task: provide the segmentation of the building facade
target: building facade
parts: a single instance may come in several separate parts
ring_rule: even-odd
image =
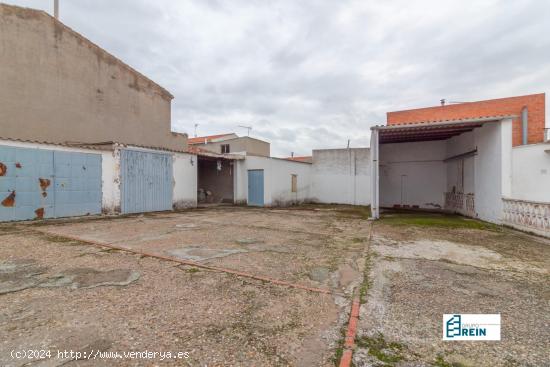
[[[536,94],[471,102],[460,103],[391,112],[387,112],[387,125],[418,123],[427,123],[434,121],[469,119],[491,116],[506,115],[513,116],[512,123],[512,138],[513,146],[541,143],[545,141],[545,93]]]

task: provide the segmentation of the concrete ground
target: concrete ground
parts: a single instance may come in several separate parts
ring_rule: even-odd
[[[420,214],[389,213],[374,224],[369,263],[370,267],[368,297],[361,310],[359,330],[354,360],[356,366],[430,366],[448,367],[479,366],[550,366],[550,241],[511,230],[460,217]],[[442,315],[454,313],[501,313],[501,342],[442,341]]]
[[[67,365],[90,366],[101,365],[278,366],[287,365],[333,366],[341,338],[341,330],[347,322],[351,293],[363,280],[364,252],[370,227],[363,209],[345,208],[258,209],[235,207],[223,207],[176,213],[159,213],[127,217],[71,220],[25,224],[7,224],[0,226],[0,366],[26,366],[29,359],[12,359],[11,350],[53,350],[68,350],[92,353],[99,351],[127,351],[188,352],[189,358],[171,359],[103,359],[70,361],[70,357],[35,359],[31,365]],[[202,265],[221,267],[328,291],[328,294],[289,287],[127,252],[94,246],[85,241],[93,241],[178,259],[194,261]]]
[[[13,366],[112,366],[173,365],[184,366],[333,366],[339,362],[353,293],[363,295],[353,360],[354,366],[433,366],[437,367],[512,366],[549,366],[550,316],[550,243],[546,240],[455,216],[391,213],[373,224],[367,220],[368,209],[340,206],[309,206],[286,209],[224,207],[113,218],[94,218],[0,225],[0,365]],[[441,342],[443,313],[501,313],[502,342]],[[142,352],[187,353],[179,358],[157,357],[145,359],[127,355],[108,360],[104,353]],[[52,350],[52,358],[42,355],[37,359],[13,358],[11,351]],[[57,350],[80,352],[80,360],[57,354]],[[265,279],[261,280],[224,272],[218,269],[235,270]],[[197,267],[144,255],[140,253],[196,263]],[[297,287],[273,283],[266,278],[281,280]]]

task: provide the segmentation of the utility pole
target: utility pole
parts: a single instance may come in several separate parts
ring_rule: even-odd
[[[59,0],[54,0],[54,15],[55,19],[59,19]]]

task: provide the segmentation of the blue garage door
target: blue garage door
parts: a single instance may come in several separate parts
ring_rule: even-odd
[[[168,154],[130,150],[122,150],[121,155],[121,209],[122,213],[135,213],[157,211],[172,210],[173,177],[172,162],[172,155]]]
[[[73,153],[39,149],[20,148],[5,146],[0,146],[0,221],[25,220],[39,218],[47,218],[95,214],[99,214],[101,210],[101,155],[95,154]]]
[[[255,206],[264,206],[264,170],[248,170],[248,205]]]

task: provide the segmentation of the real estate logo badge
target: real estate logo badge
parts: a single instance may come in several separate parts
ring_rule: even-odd
[[[500,340],[500,314],[445,314],[443,317],[443,340]]]

